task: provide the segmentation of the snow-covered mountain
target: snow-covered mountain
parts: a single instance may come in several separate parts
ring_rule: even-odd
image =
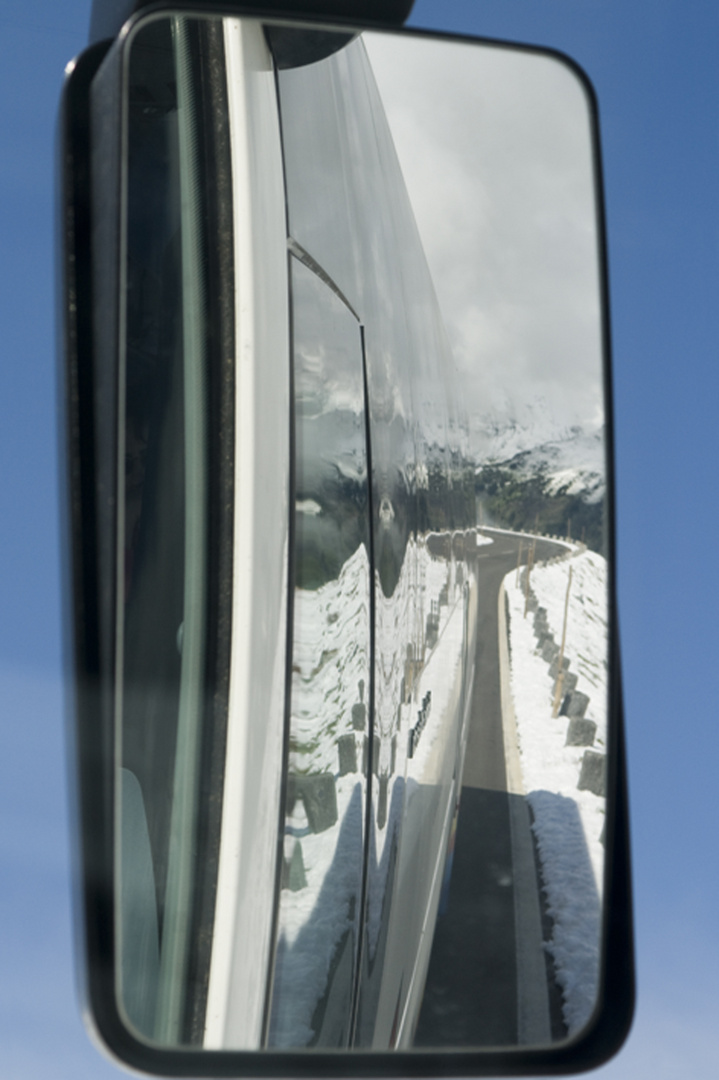
[[[495,415],[486,415],[477,419],[473,425],[474,443],[478,450],[478,473],[485,465],[500,466],[523,478],[544,476],[547,494],[563,493],[582,496],[584,502],[595,503],[601,500],[605,491],[605,438],[603,425],[584,426],[577,424],[562,426],[557,423],[542,398],[524,407],[519,417],[500,418]]]

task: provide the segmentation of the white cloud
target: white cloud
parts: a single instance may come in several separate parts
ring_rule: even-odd
[[[602,385],[598,269],[593,168],[588,105],[584,89],[572,70],[550,57],[518,50],[365,34],[367,48],[380,89],[458,365],[466,377],[472,411],[487,412],[497,400],[508,400],[516,410],[540,395],[552,403],[560,425],[591,421],[601,414]]]

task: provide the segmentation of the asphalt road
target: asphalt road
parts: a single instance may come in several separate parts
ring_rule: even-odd
[[[540,939],[547,933],[526,803],[522,794],[513,794],[507,776],[501,701],[498,600],[502,578],[517,565],[519,536],[485,530],[494,542],[477,549],[478,597],[477,646],[471,715],[448,903],[437,923],[415,1046],[505,1046],[549,1041],[562,1036],[561,1003]],[[553,541],[536,539],[535,561],[551,558],[567,549]],[[522,561],[526,561],[526,539]]]

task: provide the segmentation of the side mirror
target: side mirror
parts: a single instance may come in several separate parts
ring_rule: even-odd
[[[116,39],[81,56],[67,82],[63,110],[64,360],[74,746],[84,975],[90,1016],[107,1048],[133,1067],[169,1075],[510,1075],[573,1071],[599,1063],[619,1047],[632,1017],[633,975],[625,783],[614,589],[611,415],[606,277],[596,110],[588,81],[566,58],[538,50],[428,35],[171,10],[133,17]]]

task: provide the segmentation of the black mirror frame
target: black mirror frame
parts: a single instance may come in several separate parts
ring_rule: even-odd
[[[607,505],[610,611],[609,723],[613,747],[607,779],[606,864],[602,978],[594,1019],[577,1039],[547,1048],[373,1052],[259,1052],[159,1049],[131,1036],[117,1009],[114,982],[113,898],[106,884],[112,880],[113,807],[107,775],[111,756],[106,751],[113,717],[101,668],[97,486],[95,463],[90,153],[90,83],[113,41],[96,41],[69,69],[60,110],[59,205],[58,209],[61,449],[66,629],[70,788],[73,795],[78,962],[86,1009],[98,1039],[119,1061],[144,1072],[173,1076],[256,1077],[375,1076],[561,1076],[595,1068],[615,1054],[628,1034],[634,1010],[635,984],[627,785],[616,600],[613,434],[607,268],[600,147],[595,141],[605,353],[604,384],[607,407],[608,493]],[[369,0],[271,1],[262,5],[206,4],[218,13],[291,18],[373,28],[399,26],[412,4],[399,0],[391,6]],[[142,0],[106,5],[104,22],[97,16],[103,2],[95,0],[93,27],[106,29],[129,13],[169,10],[202,11],[202,0],[147,4]],[[597,131],[597,103],[585,75],[579,71],[592,105]]]

